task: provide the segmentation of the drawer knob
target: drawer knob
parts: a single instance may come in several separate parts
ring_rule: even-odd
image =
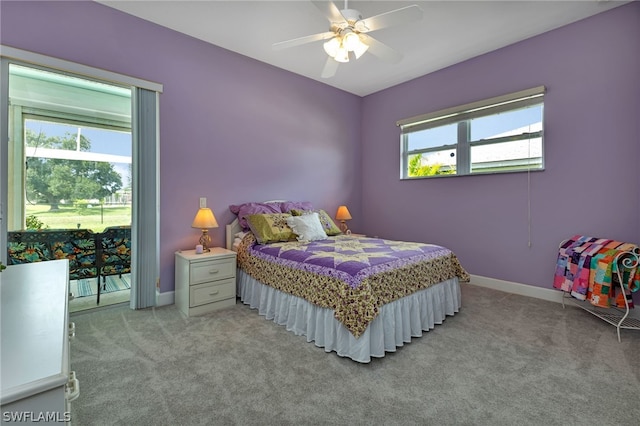
[[[219,292],[219,290],[216,290],[216,291],[209,294],[211,296],[217,295]]]
[[[209,270],[209,274],[214,275],[212,274],[217,274],[219,272],[216,268],[216,270]]]

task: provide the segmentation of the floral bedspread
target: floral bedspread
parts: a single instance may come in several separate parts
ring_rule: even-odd
[[[364,332],[368,325],[378,314],[383,305],[430,286],[455,277],[468,282],[469,276],[453,253],[448,249],[437,245],[341,235],[313,242],[287,242],[258,245],[253,234],[249,233],[238,247],[238,266],[255,279],[279,290],[303,298],[316,305],[334,310],[336,318],[357,338]]]

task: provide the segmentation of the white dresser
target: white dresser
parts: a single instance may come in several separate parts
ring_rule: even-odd
[[[236,252],[218,247],[212,247],[210,252],[196,254],[194,250],[186,250],[175,253],[175,305],[187,316],[199,315],[211,312],[216,310],[235,305],[236,301]]]
[[[79,395],[79,386],[74,372],[70,371],[69,339],[74,327],[69,327],[68,312],[68,260],[51,261],[9,266],[0,275],[1,331],[1,383],[0,402],[2,414],[1,423],[27,423],[50,424],[70,423],[70,402]]]

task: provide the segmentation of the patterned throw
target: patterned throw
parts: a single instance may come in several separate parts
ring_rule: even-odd
[[[575,298],[581,300],[588,300],[594,306],[608,308],[614,305],[623,309],[626,305],[633,308],[631,293],[637,291],[640,287],[640,269],[638,265],[638,257],[640,250],[636,245],[612,240],[576,235],[562,244],[559,250],[553,284],[554,288],[569,293]],[[620,286],[620,280],[624,289],[616,294],[616,288]]]
[[[456,277],[469,282],[469,275],[462,267],[457,258],[449,249],[435,245],[339,235],[312,242],[283,242],[259,245],[251,232],[244,238],[238,248],[238,265],[253,278],[286,293],[300,297],[318,306],[334,310],[334,316],[357,338],[364,332],[370,322],[377,316],[382,305],[401,298],[440,282]]]

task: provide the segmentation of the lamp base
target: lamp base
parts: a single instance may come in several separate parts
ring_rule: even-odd
[[[203,252],[210,252],[209,246],[211,242],[211,238],[208,234],[208,230],[206,229],[202,229],[202,234],[200,237],[199,242],[203,247]]]
[[[350,233],[350,232],[346,224],[346,221],[344,220],[342,220],[339,226],[340,230],[345,234]]]

